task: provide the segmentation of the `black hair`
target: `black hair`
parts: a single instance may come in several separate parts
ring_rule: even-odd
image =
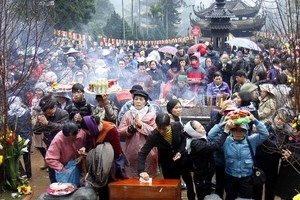
[[[263,71],[258,71],[257,75],[259,78],[259,80],[265,80],[266,79],[268,74],[267,73],[266,71],[262,70]]]
[[[95,96],[95,98],[98,102],[99,100],[103,100],[103,96],[98,94]]]
[[[137,66],[137,69],[141,68],[139,67],[141,66],[145,66],[146,68],[146,64],[143,62],[139,62]]]
[[[48,109],[53,109],[56,104],[57,106],[57,103],[55,99],[48,95],[46,96],[45,96],[40,100],[39,105],[40,109],[44,112]]]
[[[276,65],[280,64],[280,60],[277,58],[275,58],[272,62],[273,66],[275,64]]]
[[[220,76],[222,77],[222,73],[220,71],[216,71],[215,73],[214,71],[213,78]]]
[[[235,76],[243,77],[247,77],[246,72],[243,70],[237,70],[235,74]]]
[[[64,124],[62,128],[62,131],[63,135],[67,137],[72,136],[76,136],[78,133],[78,126],[73,122],[68,122]]]
[[[251,94],[249,91],[242,91],[238,93],[238,95],[241,99],[241,106],[249,106],[251,103],[251,97],[252,99]]]
[[[171,63],[170,68],[176,68],[178,72],[180,70],[180,66],[179,62],[175,61]]]
[[[72,87],[72,93],[79,91],[84,92],[84,86],[80,83],[75,83]]]
[[[257,54],[257,55],[262,62],[264,59],[264,55],[261,53]]]
[[[277,84],[287,84],[288,82],[288,76],[286,74],[282,73],[280,73],[279,75],[278,73],[276,80]]]
[[[155,121],[157,126],[169,126],[170,124],[170,116],[166,113],[161,113],[157,114]]]
[[[179,103],[181,106],[181,102],[177,99],[172,99],[167,103],[166,108],[168,113],[171,114],[172,109]]]

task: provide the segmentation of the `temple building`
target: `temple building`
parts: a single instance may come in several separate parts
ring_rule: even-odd
[[[232,13],[232,17],[230,19],[232,26],[230,33],[236,37],[249,37],[253,36],[253,32],[262,30],[261,29],[264,25],[267,17],[259,13],[262,5],[262,0],[257,0],[254,6],[250,6],[241,0],[226,0],[225,5],[226,9]],[[192,19],[192,13],[190,13],[190,20],[191,26],[199,26],[202,31],[203,37],[211,37],[211,29],[210,25],[211,19],[210,15],[217,6],[216,5],[217,2],[215,2],[205,9],[202,2],[195,10],[195,6],[193,6],[193,11],[196,17],[195,19]]]

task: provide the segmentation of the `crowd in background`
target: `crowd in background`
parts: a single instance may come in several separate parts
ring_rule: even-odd
[[[299,60],[299,51],[290,52],[288,44],[278,47],[268,47],[261,44],[262,52],[255,52],[248,49],[234,49],[230,53],[214,51],[209,44],[201,44],[192,54],[187,54],[188,46],[181,44],[176,46],[177,52],[173,55],[167,52],[161,53],[158,45],[151,45],[135,47],[126,45],[119,47],[111,45],[104,47],[95,47],[85,50],[79,50],[72,47],[42,52],[32,64],[34,66],[27,84],[21,87],[19,91],[9,98],[9,114],[12,118],[10,122],[12,129],[17,115],[18,122],[28,122],[31,117],[30,123],[23,123],[28,129],[18,129],[17,134],[31,139],[33,146],[37,148],[45,160],[45,165],[40,169],[48,169],[51,183],[56,181],[55,171],[65,170],[65,165],[71,160],[80,158],[94,148],[99,153],[103,149],[96,149],[101,144],[108,142],[112,147],[112,158],[117,161],[124,153],[130,163],[124,170],[129,177],[138,177],[146,171],[151,177],[157,176],[159,166],[167,156],[171,161],[178,152],[183,158],[188,148],[192,153],[187,153],[187,157],[192,159],[182,165],[176,162],[179,158],[173,159],[179,169],[175,172],[168,171],[168,166],[162,166],[162,175],[172,178],[182,178],[188,186],[188,199],[195,199],[194,189],[191,185],[195,184],[198,200],[212,192],[212,175],[216,174],[215,192],[222,198],[226,190],[226,199],[230,200],[238,197],[262,199],[262,187],[256,188],[250,184],[251,168],[253,160],[250,156],[249,144],[244,140],[249,134],[249,141],[256,149],[255,157],[259,166],[266,171],[265,199],[274,199],[275,195],[290,200],[300,189],[300,160],[299,129],[289,126],[294,120],[294,102],[292,69]],[[177,99],[193,101],[195,106],[209,105],[215,107],[211,113],[211,120],[205,128],[193,121],[185,124],[181,121],[182,102]],[[121,88],[129,91],[130,95],[125,97],[114,94],[89,95],[86,89],[90,83],[102,78],[115,79]],[[25,61],[23,55],[19,54],[9,67],[8,86],[12,86],[22,78],[22,67]],[[236,109],[245,110],[251,119],[249,124],[236,127],[230,123],[228,112]],[[161,99],[168,101],[167,108],[169,115],[162,115],[154,102]],[[31,179],[30,154],[24,156],[25,165],[24,174]],[[53,83],[63,85],[73,84],[69,91],[59,92],[53,91]],[[101,200],[108,198],[107,185],[104,181],[99,191]],[[152,134],[160,134],[164,136],[160,142],[148,136]],[[190,171],[182,170],[182,166],[189,165]],[[120,135],[126,146],[121,148]],[[91,164],[96,162],[93,157],[88,157]],[[181,131],[185,136],[172,135]],[[173,108],[179,109],[177,114],[172,113]],[[186,138],[193,138],[188,146]],[[86,169],[89,175],[96,172]],[[90,182],[100,182],[90,177]],[[190,172],[194,173],[193,184]],[[238,132],[243,133],[241,137],[236,136]],[[78,126],[69,124],[69,120]],[[100,159],[106,160],[108,156]],[[200,162],[207,164],[201,166]],[[159,115],[160,121],[156,121]]]

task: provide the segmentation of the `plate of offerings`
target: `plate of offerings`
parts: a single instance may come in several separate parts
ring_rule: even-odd
[[[53,91],[58,92],[66,92],[71,91],[73,86],[75,83],[76,82],[72,82],[65,84],[61,84],[56,82],[52,84],[51,87]]]
[[[118,85],[116,80],[112,80],[102,79],[103,80],[99,80],[89,83],[89,86],[84,90],[88,93],[97,95],[108,94],[116,93],[121,91],[123,89]]]
[[[78,189],[77,188],[76,186],[70,183],[62,183],[58,182],[50,184],[47,190],[47,193],[54,196],[62,196],[73,193],[73,192]]]

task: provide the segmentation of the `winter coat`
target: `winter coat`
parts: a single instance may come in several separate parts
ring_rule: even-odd
[[[218,66],[217,67],[217,68],[222,74],[223,81],[227,83],[229,86],[229,88],[231,84],[230,79],[231,81],[231,77],[233,74],[232,65],[230,63],[226,63],[225,67],[222,66],[224,65],[220,62]]]
[[[28,139],[31,141],[32,136],[31,135],[32,128],[31,125],[31,115],[29,111],[29,110],[26,109],[26,111],[22,116],[18,117],[16,115],[8,116],[8,124],[11,130],[13,130],[16,134],[20,136],[24,139]]]
[[[92,114],[92,108],[91,104],[87,103],[85,99],[84,99],[80,102],[74,102],[70,105],[65,108],[69,114],[69,119],[72,121],[75,115],[75,114],[80,113],[80,114],[82,117],[87,116]]]
[[[228,136],[223,146],[225,161],[225,172],[229,175],[238,178],[251,176],[253,173],[253,160],[250,151],[250,147],[247,142],[246,138],[240,141],[234,140],[232,136]],[[257,129],[258,134],[252,134],[247,136],[252,149],[254,149],[265,140],[266,140],[269,134],[268,131],[263,123],[257,120],[253,120],[254,123]]]
[[[213,152],[219,149],[223,144],[225,140],[228,135],[227,133],[223,133],[220,138],[220,139],[215,142],[211,142],[204,139],[198,139],[192,140],[191,145],[191,152],[193,163],[194,173],[201,177],[212,177],[214,173],[214,168],[215,164],[213,156]]]
[[[291,90],[291,88],[284,84],[279,84],[275,86],[275,90],[276,96],[275,94],[276,104],[276,109],[282,108],[286,102],[287,102],[289,97],[288,98],[289,93]]]
[[[176,153],[181,152],[179,153],[184,154],[185,148],[185,138],[182,133],[183,129],[182,125],[178,122],[174,122],[171,126],[172,134],[172,145],[167,142],[163,137],[157,130],[158,129],[153,130],[147,139],[146,142],[141,149],[138,154],[138,173],[145,172],[149,172],[145,168],[145,163],[147,156],[152,149],[156,147],[158,152],[158,160],[162,168],[164,178],[180,178],[180,169],[181,159],[183,159],[183,156],[178,160],[174,162],[173,159]]]
[[[184,52],[183,56],[182,54],[181,56],[177,51],[174,57],[173,56],[172,62],[178,62],[178,64],[181,60],[185,60],[187,65],[191,64],[190,63],[189,55],[188,54]]]
[[[113,104],[115,103],[111,101],[105,105],[103,106],[105,107],[101,108],[98,106],[94,107],[93,110],[92,114],[95,116],[99,116],[101,120],[102,119],[113,123],[116,123],[117,118],[118,114],[118,108]]]
[[[229,85],[225,82],[223,82],[218,86],[214,83],[216,82],[212,82],[207,85],[207,96],[213,97],[212,98],[212,105],[216,105],[216,103],[217,95],[222,94],[227,94],[228,98],[229,97],[231,93]],[[224,98],[223,100],[225,100]]]
[[[142,123],[142,127],[137,129],[137,130],[134,134],[128,133],[128,127],[133,124],[133,114],[131,110],[128,110],[124,115],[119,125],[118,130],[121,136],[126,137],[125,151],[124,152],[130,164],[128,168],[126,168],[126,172],[129,177],[140,177],[137,173],[138,161],[138,153],[145,143],[148,137],[152,131],[156,128],[155,121],[156,114],[153,112],[149,112],[141,119]],[[157,149],[153,148],[147,158],[146,163],[146,170],[152,178],[157,175],[158,159],[157,154]]]
[[[47,119],[49,123],[47,124],[49,125],[43,125],[37,122],[34,126],[33,129],[33,133],[38,135],[43,133],[44,135],[43,140],[47,146],[48,147],[55,136],[58,132],[62,130],[63,125],[67,122],[68,122],[69,117],[68,112],[62,109],[58,108],[56,108],[56,110],[54,114],[54,116],[46,116]]]
[[[172,132],[172,145],[167,142],[163,137],[157,130],[158,129],[153,130],[147,139],[146,142],[141,149],[138,154],[138,173],[145,172],[149,172],[145,168],[145,164],[146,158],[150,151],[156,147],[158,152],[158,160],[162,168],[162,171],[164,178],[180,178],[180,172],[181,168],[180,167],[183,156],[177,161],[172,161],[175,154],[179,152],[183,155],[185,150],[185,138],[182,133],[183,131],[182,125],[178,122],[174,122],[171,126]]]
[[[276,102],[275,98],[268,96],[264,97],[266,98],[261,99],[258,110],[259,119],[263,122],[271,121],[272,117],[274,114],[276,110]]]
[[[63,135],[62,131],[61,131],[55,136],[48,149],[46,155],[45,159],[49,167],[52,169],[60,171],[64,170],[64,166],[70,161],[75,159],[79,157],[78,150],[86,145],[86,134],[83,130],[79,130],[75,140],[71,140],[69,139]]]
[[[290,159],[289,157],[288,161],[282,160],[280,167],[276,185],[275,188],[275,194],[283,199],[291,199],[296,195],[297,195],[300,190],[300,172],[299,174],[300,168],[300,137],[293,136],[290,134],[286,136],[284,142],[283,149],[288,149],[292,153]]]

